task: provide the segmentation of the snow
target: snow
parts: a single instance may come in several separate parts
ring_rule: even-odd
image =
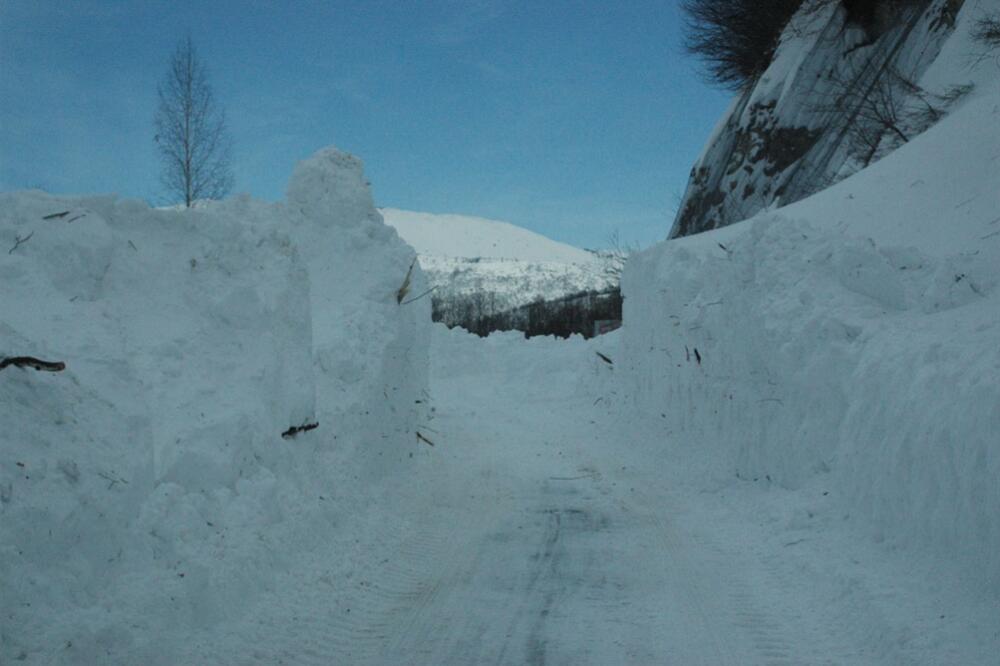
[[[381,552],[393,553],[370,595],[354,600],[347,634],[356,637],[351,662],[446,664],[490,663],[877,664],[990,663],[996,648],[995,600],[956,582],[949,572],[904,550],[891,551],[859,534],[854,523],[842,521],[827,478],[794,492],[769,483],[701,473],[679,429],[664,443],[663,416],[629,411],[619,332],[591,340],[525,339],[514,333],[494,333],[484,340],[438,326],[433,331],[431,384],[435,402],[434,449],[425,452],[427,465],[407,488],[416,534]]]
[[[478,309],[486,314],[500,312],[540,300],[548,300],[585,291],[603,291],[616,286],[617,278],[608,271],[609,258],[548,239],[541,235],[505,222],[467,216],[420,213],[383,207],[381,212],[387,224],[395,228],[403,239],[417,250],[420,262],[442,310],[462,310],[461,304],[475,298]]]
[[[990,664],[1000,649],[1000,289],[1000,92],[992,60],[969,66],[967,32],[977,6],[966,2],[958,28],[925,75],[939,87],[970,80],[978,85],[940,123],[872,166],[798,203],[713,232],[663,243],[631,258],[623,276],[624,328],[588,341],[495,333],[483,339],[430,323],[430,299],[407,300],[429,286],[421,267],[439,261],[512,267],[467,281],[499,290],[524,290],[525,266],[578,266],[569,252],[503,226],[405,213],[421,236],[382,223],[358,159],[334,149],[321,150],[295,167],[285,203],[269,204],[242,197],[185,210],[160,210],[111,196],[55,197],[37,191],[0,194],[0,356],[29,355],[67,363],[63,373],[6,367],[0,383],[0,662],[35,664],[543,664]],[[316,423],[317,428],[283,439],[288,428]]]
[[[569,264],[590,264],[594,262],[594,255],[584,250],[552,240],[546,237],[510,223],[463,215],[422,213],[383,207],[380,211],[387,224],[395,228],[403,239],[416,249],[419,254],[459,258],[482,258],[515,260],[532,263],[551,262]]]
[[[983,48],[970,42],[970,30],[975,20],[996,5],[996,0],[962,3],[934,0],[921,7],[899,8],[884,31],[873,37],[860,27],[845,23],[846,14],[840,3],[805,2],[786,27],[770,64],[753,85],[736,95],[732,106],[712,134],[694,167],[670,235],[674,238],[742,221],[760,212],[800,200],[818,192],[897,149],[904,139],[922,133],[939,116],[950,112],[962,85],[977,80],[985,84],[995,74],[974,61]],[[899,89],[892,92],[895,132],[872,122],[873,108],[885,105],[877,100],[894,85]],[[883,75],[890,70],[903,82],[894,84]],[[865,96],[876,101],[864,105]],[[953,26],[952,12],[959,11]],[[885,108],[873,115],[890,113]]]
[[[760,479],[794,490],[821,484],[830,492],[832,510],[876,540],[922,555],[952,573],[961,573],[992,594],[1000,593],[1000,487],[994,482],[1000,473],[1000,350],[996,343],[1000,330],[1000,236],[997,231],[1000,94],[986,88],[940,124],[870,168],[809,199],[723,230],[661,245],[633,259],[623,276],[625,392],[638,412],[664,414],[664,422],[684,439],[685,452],[723,478]]]
[[[23,659],[31,663],[174,663],[185,636],[240,617],[276,574],[289,569],[298,553],[331,546],[335,528],[407,462],[418,445],[414,433],[427,387],[428,304],[398,305],[395,294],[415,256],[375,212],[358,160],[329,148],[299,165],[290,182],[288,204],[263,204],[244,197],[187,211],[163,211],[113,197],[57,198],[35,191],[0,196],[0,244],[14,250],[0,254],[4,311],[0,352],[66,362],[66,371],[52,374],[11,367],[0,373],[0,495],[0,571],[5,609],[0,631],[0,661]],[[318,429],[282,440],[282,431],[316,421]],[[419,269],[414,269],[413,289],[424,285]]]

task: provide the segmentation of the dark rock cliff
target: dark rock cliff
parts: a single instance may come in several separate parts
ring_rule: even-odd
[[[965,0],[919,0],[903,3],[807,0],[786,28],[770,66],[750,87],[740,94],[694,166],[669,237],[680,237],[720,227],[748,218],[764,209],[788,204],[815,193],[871,163],[936,122],[962,93],[962,89],[926,90],[918,82],[951,33]]]

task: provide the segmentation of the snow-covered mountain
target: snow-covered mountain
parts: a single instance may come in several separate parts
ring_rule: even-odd
[[[416,250],[422,267],[434,292],[435,303],[446,304],[475,297],[478,309],[488,314],[505,311],[541,299],[550,300],[582,291],[603,290],[615,285],[616,278],[609,274],[607,259],[591,252],[555,241],[539,234],[509,223],[462,215],[420,213],[384,207],[381,212],[385,222],[396,229],[400,236]]]
[[[421,255],[446,256],[456,258],[480,258],[503,259],[539,263],[550,262],[585,264],[593,262],[593,255],[589,252],[548,238],[542,235],[506,222],[465,215],[422,213],[382,207],[380,211],[386,223],[395,228],[402,238]]]
[[[751,87],[735,98],[730,112],[723,118],[694,167],[671,232],[673,238],[720,227],[749,218],[761,210],[792,203],[821,190],[881,158],[943,118],[969,90],[967,77],[958,72],[947,80],[928,72],[953,34],[960,9],[983,13],[992,2],[970,3],[963,0],[922,0],[892,4],[891,11],[875,11],[871,18],[852,17],[846,3],[806,1],[785,30],[770,66]],[[973,49],[965,54],[970,62],[981,49]]]

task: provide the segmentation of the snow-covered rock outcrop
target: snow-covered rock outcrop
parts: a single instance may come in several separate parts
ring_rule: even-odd
[[[967,90],[962,77],[946,82],[925,75],[949,40],[961,13],[967,24],[990,3],[967,3],[963,0],[926,0],[908,3],[884,3],[886,11],[874,11],[864,21],[850,17],[843,3],[807,0],[785,30],[770,66],[753,85],[737,97],[694,166],[669,237],[681,237],[745,220],[762,210],[799,201],[877,160],[942,118]]]
[[[293,558],[330,538],[337,525],[366,504],[419,445],[413,432],[426,385],[430,319],[428,302],[399,306],[396,295],[414,261],[414,253],[376,213],[358,159],[328,148],[300,164],[290,182],[287,203],[268,204],[241,197],[184,211],[151,209],[144,204],[110,197],[60,198],[34,191],[0,195],[0,356],[30,355],[67,364],[60,374],[9,367],[0,372],[0,573],[5,618],[0,623],[0,661],[39,663],[180,663],[178,632],[207,631],[245,611],[272,574],[288,569]],[[319,422],[318,428],[284,440],[288,428]],[[424,284],[419,266],[412,267],[411,290]]]

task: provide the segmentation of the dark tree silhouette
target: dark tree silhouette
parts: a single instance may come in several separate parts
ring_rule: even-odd
[[[685,0],[681,6],[685,16],[685,47],[687,51],[703,60],[710,80],[724,87],[738,90],[744,88],[757,78],[770,63],[782,31],[794,13],[802,4],[802,0]]]
[[[231,143],[223,109],[217,106],[206,72],[189,37],[179,44],[170,61],[167,73],[158,88],[159,105],[154,119],[155,141],[162,163],[161,179],[170,196],[183,201],[187,208],[196,200],[222,198],[231,189],[233,180],[231,166]]]

